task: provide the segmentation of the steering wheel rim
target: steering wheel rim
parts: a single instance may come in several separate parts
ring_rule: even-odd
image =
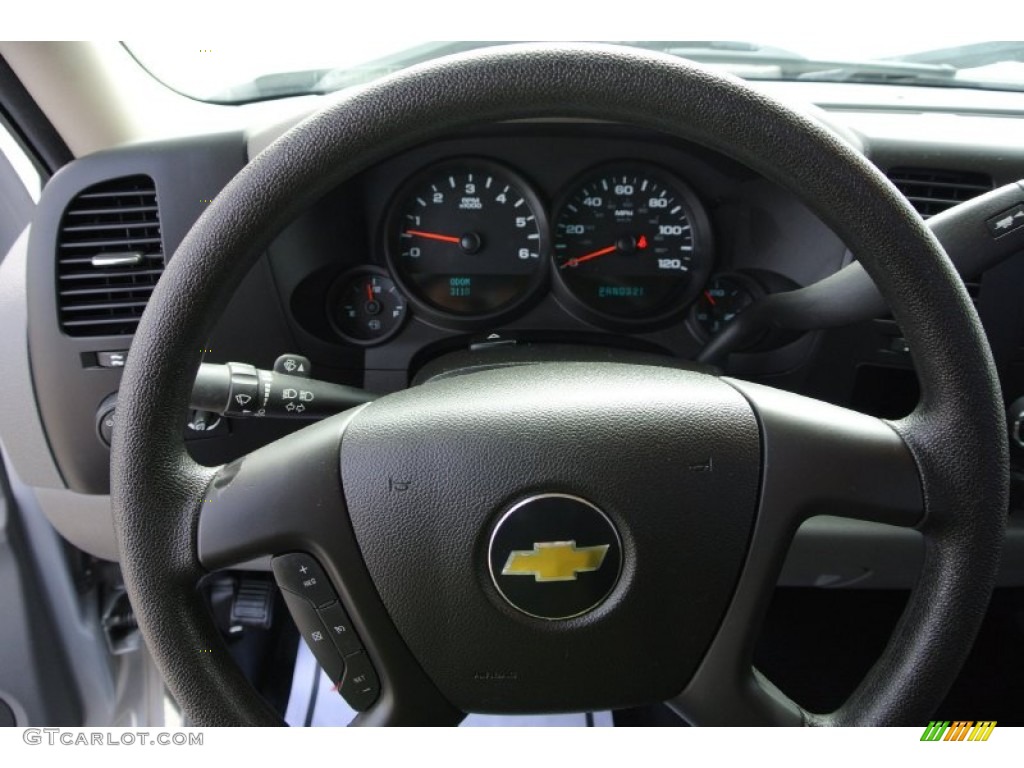
[[[198,465],[186,453],[181,428],[201,350],[226,296],[270,241],[295,215],[343,180],[395,152],[452,130],[478,123],[528,117],[553,117],[616,120],[678,136],[735,158],[792,191],[845,241],[875,280],[907,337],[921,381],[922,399],[912,415],[890,425],[911,455],[923,498],[923,514],[895,521],[919,528],[926,541],[923,571],[888,648],[849,700],[836,713],[814,715],[779,704],[767,683],[749,702],[723,698],[718,707],[702,705],[701,668],[675,704],[695,720],[822,724],[898,724],[919,722],[938,703],[969,650],[994,584],[1007,506],[1008,462],[998,381],[984,333],[962,284],[939,246],[910,207],[874,167],[826,130],[734,79],[717,75],[675,58],[614,47],[538,45],[494,48],[415,67],[357,92],[301,123],[253,160],[215,199],[176,251],[141,320],[124,373],[112,449],[112,502],[125,580],[141,629],[170,689],[192,721],[201,725],[272,725],[281,723],[224,653],[200,653],[220,643],[194,586],[216,559],[201,552],[200,527],[215,505],[205,503],[225,471]],[[752,386],[736,384],[766,430],[774,414],[795,408]],[[401,707],[386,701],[380,717],[365,722],[408,720]],[[429,697],[439,722],[457,719],[442,697]],[[409,656],[402,662],[407,675],[426,677]],[[792,534],[794,519],[786,520],[781,537]],[[830,409],[823,419],[846,419]],[[744,677],[737,686],[761,685]]]

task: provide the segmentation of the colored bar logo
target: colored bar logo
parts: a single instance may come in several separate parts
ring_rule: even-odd
[[[987,741],[997,724],[997,721],[953,721],[930,721],[920,739],[922,741]]]

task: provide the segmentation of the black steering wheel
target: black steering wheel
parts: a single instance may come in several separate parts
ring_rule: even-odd
[[[268,725],[281,723],[227,656],[195,586],[204,573],[262,556],[305,553],[349,614],[353,652],[332,675],[362,670],[361,680],[380,680],[356,724],[456,723],[464,712],[590,711],[665,700],[694,724],[914,724],[926,719],[947,689],[973,642],[994,583],[1007,506],[1008,462],[998,381],[983,331],[959,278],[920,219],[874,167],[823,128],[741,83],[674,58],[608,46],[539,45],[489,49],[413,68],[354,93],[298,125],[248,164],[209,206],[169,262],[137,331],[121,386],[112,458],[113,504],[125,580],[141,629],[171,691],[194,724]],[[905,420],[887,422],[774,389],[705,374],[650,366],[588,363],[536,364],[450,377],[410,389],[314,424],[222,468],[198,466],[183,447],[182,426],[202,346],[230,291],[266,246],[299,212],[345,179],[400,150],[454,129],[489,121],[544,117],[607,119],[679,136],[731,156],[792,191],[846,242],[876,281],[910,343],[923,394],[917,409]],[[828,715],[805,712],[752,668],[753,645],[791,538],[802,520],[823,513],[918,528],[926,541],[923,571],[884,654],[844,705]],[[298,597],[292,609],[309,611],[325,602]]]

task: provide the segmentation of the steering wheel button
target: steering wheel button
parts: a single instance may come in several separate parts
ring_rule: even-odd
[[[990,218],[986,221],[989,231],[992,236],[997,238],[1014,231],[1024,226],[1024,204],[1019,204]]]
[[[325,574],[315,559],[306,554],[296,553],[273,558],[272,565],[277,583],[281,589],[298,595],[309,601],[313,606],[318,608],[337,601],[337,597]]]
[[[328,633],[339,653],[343,656],[348,656],[363,649],[362,643],[355,631],[350,618],[340,603],[333,603],[317,611],[322,622],[327,629]]]
[[[321,621],[316,609],[300,597],[284,592],[284,599],[298,630],[319,664],[333,682],[342,680],[346,667],[345,662],[332,641],[328,630]]]
[[[362,651],[346,658],[345,662],[346,666],[344,676],[339,689],[340,694],[355,711],[364,711],[370,707],[379,696],[380,688],[379,680],[376,672],[366,653]]]

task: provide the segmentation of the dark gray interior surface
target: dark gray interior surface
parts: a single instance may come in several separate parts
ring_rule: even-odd
[[[598,162],[628,157],[665,163],[697,188],[721,235],[715,258],[724,267],[770,263],[800,284],[839,267],[846,256],[840,243],[800,205],[748,171],[703,150],[623,127],[586,124],[533,125],[522,122],[484,128],[419,147],[378,165],[330,193],[277,239],[243,284],[211,342],[208,361],[242,360],[267,368],[279,352],[294,351],[309,355],[320,378],[387,391],[404,387],[420,365],[493,329],[455,330],[413,319],[389,343],[365,349],[348,345],[313,320],[330,279],[358,263],[383,264],[378,225],[396,189],[409,173],[441,157],[481,153],[527,169],[553,198],[572,172]],[[239,135],[125,148],[73,164],[68,170],[75,182],[48,186],[33,233],[26,307],[31,307],[32,370],[47,431],[25,430],[21,413],[8,413],[0,425],[13,462],[33,485],[52,486],[40,495],[44,508],[66,536],[103,556],[112,557],[112,546],[96,539],[108,535],[95,523],[105,507],[107,450],[96,434],[96,407],[117,388],[120,372],[87,365],[82,357],[98,351],[127,349],[130,338],[69,339],[59,331],[53,304],[53,238],[65,205],[77,192],[94,183],[128,173],[151,173],[160,189],[161,215],[167,252],[224,181],[245,159],[245,136]],[[842,404],[855,403],[859,371],[865,366],[910,372],[910,357],[893,346],[899,335],[890,323],[881,321],[811,336],[775,353],[733,356],[736,373]],[[905,111],[879,116],[832,106],[829,119],[852,129],[880,168],[931,167],[987,173],[995,185],[1024,176],[1024,153],[1019,145],[971,140],[986,120],[1003,127],[1015,117],[974,115],[964,134],[928,140],[926,117]],[[599,342],[690,358],[699,347],[683,315],[676,324],[644,334],[622,334],[581,322],[548,296],[499,330],[542,342]],[[834,583],[886,586],[911,583],[912,550],[899,549],[900,557],[883,557],[902,537],[875,527],[858,533],[850,555],[860,576]],[[1000,367],[1007,403],[1024,391],[1024,356],[1003,280],[985,277],[980,283],[979,305],[990,335],[1010,339],[1008,358]],[[190,443],[196,458],[219,463],[287,432],[291,425],[236,422],[227,430]],[[818,544],[801,547],[799,537],[789,578],[794,583],[815,583],[835,575]],[[1019,583],[1021,554],[1012,549],[1004,556],[1003,584]],[[825,535],[838,542],[850,533],[826,519],[817,524],[816,542]],[[57,461],[40,451],[22,454],[32,445],[48,445]],[[18,340],[3,340],[18,352]],[[19,356],[28,364],[28,347]]]

